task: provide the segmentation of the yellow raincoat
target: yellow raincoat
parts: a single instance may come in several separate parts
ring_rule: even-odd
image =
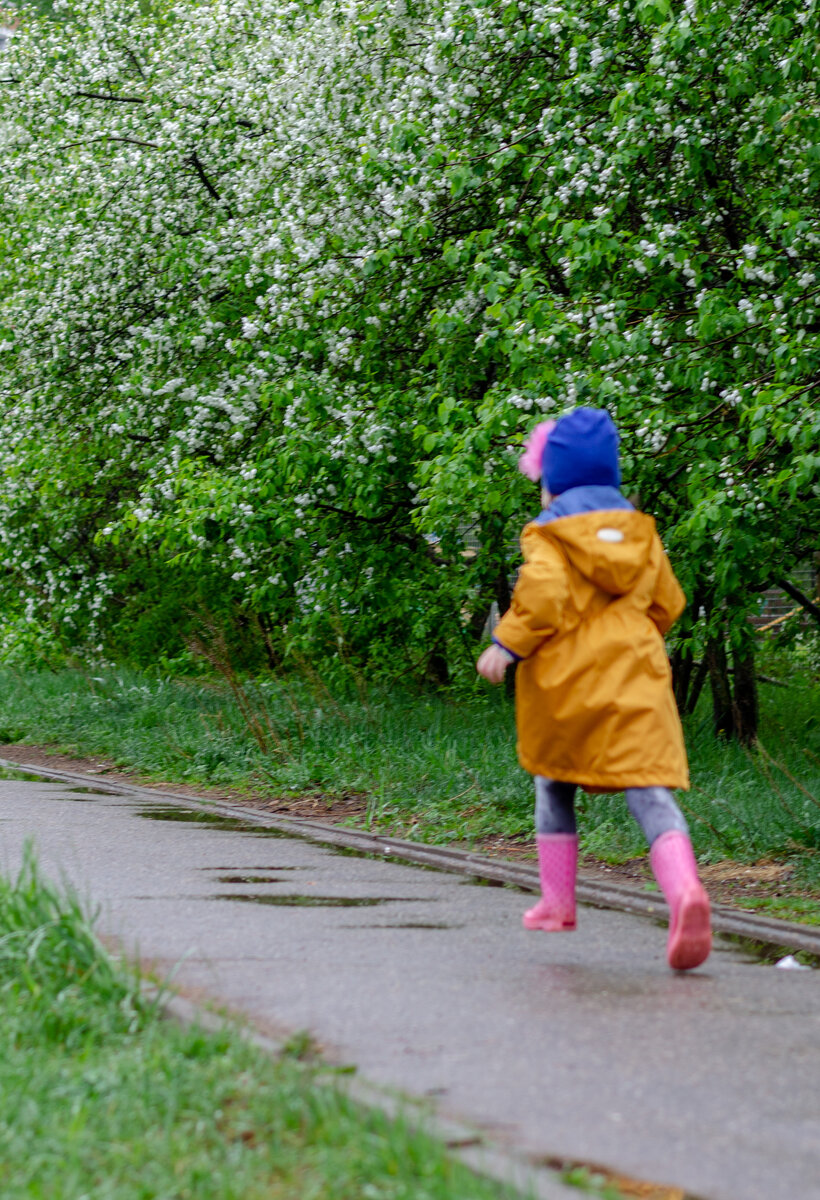
[[[521,542],[524,559],[510,607],[495,629],[494,640],[521,658],[516,677],[516,710],[519,760],[527,772],[578,784],[593,792],[644,786],[689,787],[688,767],[681,726],[671,686],[671,672],[663,637],[685,607],[685,598],[669,564],[651,517],[634,510],[590,511],[524,527]]]

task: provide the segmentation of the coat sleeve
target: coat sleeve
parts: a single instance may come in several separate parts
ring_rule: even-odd
[[[569,582],[566,567],[559,554],[547,552],[525,563],[520,571],[509,608],[494,630],[493,641],[519,659],[527,658],[535,651],[542,641],[556,633],[561,626],[564,611],[569,594]]]
[[[647,614],[662,634],[666,633],[680,616],[686,605],[686,598],[673,572],[666,553],[660,546],[660,565],[651,604]]]

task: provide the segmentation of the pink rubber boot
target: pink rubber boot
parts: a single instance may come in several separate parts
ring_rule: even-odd
[[[575,892],[577,870],[578,838],[576,834],[536,834],[542,898],[523,915],[524,928],[531,930],[558,931],[570,931],[576,929],[576,915]]]
[[[689,836],[679,831],[671,830],[659,836],[652,845],[650,856],[653,872],[670,908],[670,920],[667,955],[670,967],[677,970],[686,970],[699,966],[708,956],[711,949],[710,908],[709,899],[698,878],[696,864]]]

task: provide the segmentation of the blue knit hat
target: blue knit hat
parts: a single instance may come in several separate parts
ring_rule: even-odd
[[[604,410],[583,407],[577,408],[558,420],[547,439],[542,462],[542,479],[544,487],[553,495],[559,495],[574,487],[596,485],[619,487],[621,478],[618,460],[619,435],[609,414]]]

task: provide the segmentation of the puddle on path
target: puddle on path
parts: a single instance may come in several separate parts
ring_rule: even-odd
[[[82,793],[105,796],[117,795],[117,792],[90,787],[75,785],[61,779],[7,767],[0,767],[0,780],[26,782],[48,783],[63,788],[63,796],[67,793]]]
[[[209,899],[246,902],[272,906],[293,907],[369,907],[392,903],[403,903],[407,902],[424,903],[425,899],[402,897],[349,897],[289,894],[282,895],[229,893],[212,895]]]
[[[48,798],[58,800],[65,800],[76,803],[93,802],[98,797],[126,799],[121,793],[88,787],[70,787]]]
[[[254,837],[277,838],[287,840],[305,840],[335,855],[380,861],[393,861],[416,869],[448,874],[447,868],[405,860],[386,849],[382,851],[366,851],[325,842],[296,831],[287,831],[251,822],[239,817],[232,817],[204,810],[165,805],[145,807],[135,810],[138,816],[151,820],[193,824],[201,828],[217,829],[224,832],[242,832]],[[57,798],[73,800],[93,796],[113,796],[131,800],[127,793],[69,784]],[[60,784],[60,780],[11,768],[0,767],[0,780],[54,783]],[[273,869],[284,870],[305,869],[296,867],[281,867]],[[484,883],[488,882],[476,878],[475,882]],[[266,870],[267,866],[253,869]]]
[[[217,881],[226,884],[257,884],[280,883],[286,881],[276,878],[275,874],[267,875],[248,875],[238,874],[232,875],[221,875],[217,877]],[[281,867],[274,869],[277,871],[286,871],[301,870],[305,868],[291,867]]]
[[[51,783],[59,783],[60,781],[50,777],[6,767],[0,767],[0,780]]]
[[[338,855],[382,862],[391,862],[397,865],[411,867],[415,870],[422,870],[442,874],[451,873],[444,867],[439,867],[426,863],[422,863],[407,859],[389,849],[381,851],[366,851],[347,846],[328,843],[322,843],[333,853]]]
[[[454,924],[430,922],[407,922],[405,923],[378,924],[368,925],[344,926],[341,928],[375,930],[382,929],[386,930],[401,929],[405,930],[409,929],[424,930],[448,930],[465,928],[460,924]]]
[[[66,789],[66,793],[99,796],[120,796],[128,798],[121,793],[109,790],[85,786],[72,786]]]
[[[494,888],[503,888],[523,894],[530,894],[533,889],[523,887],[518,884],[511,881],[474,875],[466,875],[460,879],[460,883],[465,885]],[[579,905],[585,903],[584,901],[578,901]]]
[[[247,833],[253,836],[268,837],[293,840],[298,836],[290,833],[237,818],[200,810],[171,807],[150,807],[137,810],[137,815],[152,820],[195,824],[202,828],[211,828],[223,831],[235,831]]]
[[[199,868],[201,870],[211,872],[216,872],[221,871],[242,873],[249,872],[283,871],[300,870],[307,870],[306,866],[287,866],[267,863],[242,867],[234,864],[213,865]]]
[[[398,865],[448,875],[447,868],[406,860],[388,851],[367,851],[323,841],[317,837],[312,837],[298,831],[287,831],[250,822],[238,817],[231,817],[202,810],[168,806],[163,807],[144,807],[137,810],[137,815],[151,820],[189,823],[204,828],[241,832],[257,837],[268,837],[296,841],[305,841],[324,850],[329,854],[383,862],[394,862]]]

